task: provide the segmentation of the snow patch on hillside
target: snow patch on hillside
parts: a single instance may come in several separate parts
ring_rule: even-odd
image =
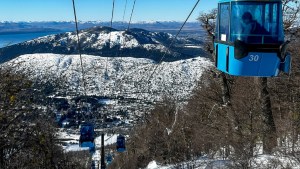
[[[124,58],[110,58],[88,55],[82,55],[85,78],[85,82],[87,83],[87,95],[110,96],[123,96],[129,98],[133,98],[146,99],[150,101],[156,101],[161,99],[165,95],[172,96],[179,99],[184,99],[188,98],[204,71],[211,68],[212,64],[208,59],[199,57],[180,61],[170,62],[164,62],[160,65],[149,59],[135,58],[128,57]],[[15,67],[17,71],[24,72],[34,79],[44,80],[57,79],[61,84],[65,85],[68,92],[83,92],[82,71],[81,73],[80,59],[79,55],[40,54],[30,54],[26,55],[23,55],[3,65]],[[157,69],[151,78],[151,76],[155,67]]]
[[[64,143],[68,145],[63,148],[67,151],[79,151],[86,150],[86,148],[82,149],[83,148],[79,147],[79,140],[80,134],[79,130],[61,129],[60,129],[58,133],[58,139],[59,139]],[[112,145],[116,143],[118,134],[105,134],[104,139],[104,144],[105,146]],[[95,138],[95,144],[97,148],[100,148],[101,146],[101,136],[99,136]],[[88,148],[87,149],[88,151]]]
[[[208,158],[201,158],[191,161],[184,162],[174,165],[161,165],[159,164],[155,161],[151,161],[145,169],[175,169],[179,168],[184,169],[191,169],[189,168],[198,169],[224,169],[239,168],[243,168],[238,166],[238,164],[234,164],[234,162],[228,159],[216,158],[212,159]],[[298,169],[300,168],[300,164],[295,158],[291,156],[271,155],[265,155],[264,154],[256,156],[249,160],[249,168],[252,169],[264,169],[268,168],[277,169],[282,169],[286,168],[293,169]]]
[[[169,40],[174,36],[168,33],[148,32],[149,31],[134,32],[131,34],[125,31],[113,30],[101,30],[103,31],[95,30],[86,31],[80,31],[79,36],[80,41],[83,49],[89,48],[90,49],[100,50],[104,48],[109,44],[110,48],[116,47],[129,49],[138,48],[138,47],[143,48],[147,50],[157,50],[161,52],[165,52],[170,53],[170,51],[161,42],[162,39]],[[66,32],[65,34],[53,35],[44,36],[42,37],[25,42],[26,45],[50,44],[54,47],[67,47],[70,51],[70,47],[74,46],[77,42],[77,35],[73,32]],[[183,39],[180,40],[184,41]]]

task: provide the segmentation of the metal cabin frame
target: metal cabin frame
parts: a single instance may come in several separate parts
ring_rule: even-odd
[[[246,76],[269,77],[278,76],[280,71],[284,72],[289,73],[291,62],[291,57],[286,51],[287,46],[288,42],[284,42],[284,41],[272,44],[248,44],[241,41],[231,41],[232,31],[231,27],[232,23],[232,2],[261,2],[280,3],[278,4],[281,8],[282,0],[219,0],[218,7],[218,16],[216,26],[217,39],[214,37],[215,56],[216,66],[219,70],[231,75],[240,76]],[[220,19],[221,5],[227,3],[228,3],[229,7],[229,19],[228,36],[225,41],[220,40],[221,33],[220,32],[221,28]],[[278,39],[280,38],[282,27],[281,22],[282,24],[282,9],[277,10],[277,24]],[[256,56],[260,59],[257,59],[257,63],[250,62],[245,59],[250,56]],[[261,39],[265,38],[262,34]],[[283,31],[281,36],[284,36]]]

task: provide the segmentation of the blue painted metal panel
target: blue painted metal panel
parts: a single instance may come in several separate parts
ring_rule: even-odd
[[[288,56],[286,59],[286,63],[282,64],[281,63],[279,58],[276,53],[253,52],[251,52],[245,57],[241,59],[236,59],[234,56],[234,47],[229,45],[219,43],[215,43],[215,45],[218,45],[218,53],[217,68],[221,71],[227,73],[231,75],[240,76],[247,76],[268,77],[277,76],[280,70],[285,71],[285,72],[289,70],[290,60]],[[227,52],[227,48],[229,48],[229,51],[228,56],[226,56]],[[228,70],[227,72],[227,68],[228,66]]]
[[[125,138],[123,135],[119,135],[117,138],[117,144],[116,142],[117,146],[117,151],[120,152],[125,152],[126,151]]]
[[[80,139],[82,142],[85,141],[91,141],[93,142],[95,137],[94,128],[95,127],[91,124],[88,123],[81,125],[80,134]]]
[[[230,55],[230,70],[229,74],[240,76],[240,75],[247,76],[257,76],[257,72],[259,71],[259,64],[260,59],[259,58],[257,62],[249,62],[249,55],[241,59],[235,59],[234,54],[234,47],[231,46],[230,48],[232,49]]]
[[[218,46],[218,52],[217,50],[218,55],[218,59],[217,64],[218,62],[217,68],[222,71],[224,72],[228,72],[226,70],[226,51],[228,46],[223,44],[217,44]]]
[[[93,153],[94,153],[96,148],[95,147],[95,143],[93,142],[82,142],[80,145],[80,147],[85,147],[89,148],[90,152]]]
[[[124,148],[117,148],[117,151],[120,152],[125,152],[127,150]]]
[[[278,76],[280,65],[280,60],[276,53],[254,53],[258,56],[261,56],[262,58],[261,62],[260,63],[260,68],[258,74],[258,76],[264,77],[273,76]]]
[[[88,123],[84,123],[83,125],[82,123],[80,130],[80,134],[79,143],[81,147],[87,147],[89,148],[91,153],[95,152],[95,145],[94,141],[95,137],[94,126],[92,124]]]

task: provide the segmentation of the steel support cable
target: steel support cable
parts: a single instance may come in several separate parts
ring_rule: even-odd
[[[73,9],[75,22],[76,33],[77,39],[77,43],[78,51],[80,58],[80,63],[82,75],[82,79],[83,85],[84,90],[85,102],[87,102],[87,89],[86,89],[87,87],[85,79],[85,74],[83,64],[82,52],[82,48],[80,42],[79,32],[78,23],[77,15],[76,11],[75,0],[72,0],[73,5]],[[84,114],[83,117],[84,121],[86,121],[86,118]],[[83,102],[82,104],[81,111],[83,110]]]
[[[175,42],[178,36],[181,32],[183,28],[194,11],[195,9],[198,5],[200,1],[201,0],[197,0],[197,1],[193,8],[190,12],[188,16],[178,31],[176,35],[173,39],[168,47],[169,50]],[[145,81],[149,83],[153,77],[157,69],[160,65],[165,57],[168,51],[166,50],[164,53],[164,54],[161,58],[159,62],[155,67],[153,71],[150,75],[147,81]],[[137,98],[138,100],[138,97]]]
[[[127,31],[129,31],[131,24],[132,18],[133,16],[136,3],[136,0],[134,0],[133,6],[132,8],[129,23],[128,21]],[[126,40],[126,29],[124,33],[124,38],[122,42],[121,46],[125,46]],[[127,4],[127,0],[126,0],[125,9],[124,8],[123,19],[124,19],[126,8]],[[120,62],[122,62],[122,50],[120,50],[120,54],[121,60]],[[122,87],[120,90],[120,94],[122,91]],[[116,76],[116,80],[118,78],[117,74]],[[115,85],[115,90],[117,87],[117,85]],[[124,82],[122,81],[122,79],[120,83]]]
[[[116,0],[113,0],[112,12],[111,17],[110,27],[112,28],[114,15],[115,1]],[[135,0],[133,6],[132,13],[131,11],[131,16],[130,20],[128,24],[128,30],[130,27],[131,19],[133,16],[134,9],[136,1],[137,0]],[[124,22],[125,14],[127,6],[127,0],[126,0],[125,7],[123,14],[123,24]],[[110,30],[109,40],[109,44],[110,46],[111,38],[111,32]],[[108,58],[107,56],[106,65],[106,74],[107,72],[107,66],[108,62]],[[125,43],[125,40],[123,40],[122,45],[126,44]],[[117,85],[115,85],[115,88],[117,88]],[[116,103],[115,105],[112,107],[116,107]],[[116,78],[117,80],[117,76],[116,74]]]
[[[128,0],[126,0],[124,9],[123,14],[123,16],[122,23],[124,27],[125,15],[126,13]]]
[[[79,34],[78,23],[76,12],[75,0],[72,0],[73,4],[73,8],[75,23],[76,30],[77,42],[78,50],[80,58],[80,62],[82,74],[82,79],[83,83],[84,91],[85,96],[87,96],[86,86],[85,79],[85,74],[83,66],[82,52],[81,49]]]
[[[112,29],[114,15],[115,1],[116,0],[113,0],[113,4],[112,8],[111,19],[110,26]]]
[[[200,1],[201,0],[197,0],[197,1],[193,8],[184,22],[174,38],[168,47],[169,50],[175,42],[178,36],[181,32],[183,28],[187,22],[193,12],[199,3]],[[160,60],[159,62],[154,69],[152,73],[148,79],[147,82],[149,82],[151,80],[157,69],[160,65],[165,57],[168,51],[166,50],[164,54]]]
[[[131,24],[133,13],[135,8],[136,0],[134,0],[133,8],[132,9],[130,19],[128,25],[128,29],[126,30],[129,30]]]
[[[110,25],[111,31],[110,29],[109,40],[109,48],[111,48],[111,44],[110,46],[111,40],[112,28],[113,24],[114,12],[115,4],[115,0],[113,0],[112,9],[111,18]],[[105,77],[107,73],[108,60],[110,58],[107,56],[106,60],[105,71]]]
[[[126,40],[126,31],[129,31],[131,24],[132,18],[133,16],[136,3],[136,0],[134,0],[133,6],[131,12],[130,19],[128,23],[127,30],[125,30],[124,35],[124,39],[120,45],[121,46],[125,46]],[[125,14],[127,6],[127,2],[129,1],[126,0],[125,6],[123,14],[123,24],[124,22]],[[118,84],[116,84],[118,77],[118,75],[116,71],[115,86],[115,90],[113,91],[117,91]],[[120,64],[122,61],[122,52],[123,51],[119,50],[120,51],[120,55],[121,59],[120,60]],[[120,89],[119,90],[121,94],[123,89],[122,86],[123,85],[120,85]],[[113,109],[117,106],[117,102],[115,102],[115,105],[114,103]],[[121,79],[119,83],[120,84],[122,84],[123,80]],[[120,71],[124,72],[123,70]],[[118,57],[118,52],[117,55]],[[117,94],[116,97],[117,99]]]
[[[109,46],[111,42],[111,37],[113,25],[114,12],[115,4],[115,0],[113,0],[112,11],[111,17],[110,28],[111,28],[109,38]],[[107,70],[108,58],[107,56],[106,65],[106,72],[108,76]],[[114,105],[113,108],[114,110],[114,107],[117,105]],[[116,83],[115,81],[114,83]],[[111,49],[111,46],[110,47]]]
[[[181,32],[185,25],[196,8],[201,0],[197,0],[197,1],[190,12],[186,19],[176,34],[176,35],[168,47],[169,50],[175,42],[177,38]],[[156,71],[162,62],[164,58],[165,58],[168,51],[166,50],[162,57],[161,58],[159,62],[154,68],[154,70],[153,68],[154,64],[152,67],[153,70],[149,77],[147,81],[146,82],[145,87],[147,84],[149,89],[149,84],[151,81],[156,72]],[[143,95],[142,91],[137,97],[137,100]],[[143,89],[143,87],[140,88]]]
[[[177,33],[175,37],[170,44],[168,48],[172,48],[171,47],[174,43],[180,33],[188,20],[193,12],[197,6],[199,4],[200,0],[198,0],[194,6],[192,10],[186,19]],[[148,83],[151,80],[155,73],[155,72],[160,64],[161,64],[167,53],[167,51],[165,51],[164,55],[163,55],[158,64],[154,69],[147,81]],[[129,30],[132,18],[132,16],[134,9],[136,0],[134,2],[134,3],[131,14],[130,20],[128,25],[128,29],[126,30]],[[173,129],[175,124],[176,124],[177,118],[177,112],[178,114],[177,110],[178,111],[176,108],[175,118],[174,122],[172,126],[171,131],[171,133]],[[140,95],[136,98],[138,99],[141,95]]]

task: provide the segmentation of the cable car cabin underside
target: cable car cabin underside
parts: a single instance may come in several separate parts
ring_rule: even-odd
[[[254,0],[250,1],[240,0],[220,0],[218,7],[218,14],[214,44],[214,49],[216,65],[217,69],[228,74],[238,76],[245,76],[268,77],[278,76],[280,71],[287,73],[290,71],[291,57],[286,51],[288,42],[284,42],[284,37],[282,15],[282,5],[280,0]]]
[[[95,152],[95,145],[94,141],[95,137],[94,126],[92,124],[88,123],[85,123],[81,125],[80,131],[79,146],[82,147],[88,147],[91,153]]]

